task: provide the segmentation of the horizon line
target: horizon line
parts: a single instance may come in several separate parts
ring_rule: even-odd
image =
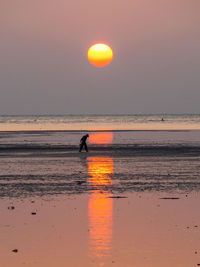
[[[18,113],[20,114],[0,114],[0,118],[2,116],[134,116],[151,115],[157,115],[161,116],[170,115],[200,115],[200,113],[98,113],[100,114],[94,113],[74,113],[63,114],[57,113],[53,114],[49,113],[50,114],[45,113],[37,114],[31,113],[33,114],[22,114]]]

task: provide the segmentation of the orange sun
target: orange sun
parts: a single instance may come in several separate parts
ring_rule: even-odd
[[[88,51],[88,59],[90,63],[97,67],[103,67],[107,65],[112,62],[113,56],[113,52],[111,48],[107,45],[102,43],[98,43],[91,46]]]

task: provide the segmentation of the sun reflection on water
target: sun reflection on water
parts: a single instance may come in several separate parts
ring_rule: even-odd
[[[111,132],[98,132],[94,133],[91,133],[89,137],[89,143],[92,144],[99,144],[103,145],[102,144],[106,145],[107,144],[111,144],[113,140],[113,133]]]
[[[109,191],[109,187],[112,183],[111,176],[113,172],[113,159],[110,157],[88,157],[88,165],[89,183],[91,187],[94,191],[90,196],[88,205],[89,227],[90,231],[89,238],[89,256],[94,260],[98,262],[100,266],[103,266],[105,262],[111,254],[112,229],[113,223],[112,219],[113,211],[113,199],[109,197],[113,196]]]

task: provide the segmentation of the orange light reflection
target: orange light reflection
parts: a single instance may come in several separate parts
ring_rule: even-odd
[[[88,160],[88,174],[90,175],[89,182],[90,186],[96,190],[90,195],[89,204],[88,202],[89,222],[90,234],[89,238],[90,244],[89,251],[90,249],[90,255],[93,259],[98,260],[100,265],[103,265],[106,259],[111,253],[112,229],[113,198],[108,198],[113,195],[108,191],[108,187],[112,184],[111,175],[113,172],[113,159],[109,157],[89,157]]]
[[[113,140],[113,133],[111,132],[97,132],[99,133],[94,133],[90,134],[89,139],[89,143],[92,144],[111,144]]]

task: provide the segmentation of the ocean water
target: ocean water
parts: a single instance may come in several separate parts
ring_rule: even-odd
[[[89,143],[90,147],[99,147],[112,146],[118,149],[123,145],[123,149],[128,146],[135,145],[160,145],[160,146],[173,144],[199,146],[200,144],[200,115],[118,115],[89,115],[43,116],[0,116],[0,148],[15,146],[26,146],[26,148],[39,145],[40,148],[45,147],[64,146],[65,150],[73,149],[77,150],[81,136],[86,133],[90,133]]]
[[[0,131],[23,131],[27,130],[34,131],[47,130],[45,131],[54,130],[77,130],[81,131],[90,130],[200,130],[200,115],[189,114],[177,115],[151,115],[145,114],[147,115],[61,115],[53,116],[55,115],[19,116],[0,116]]]

